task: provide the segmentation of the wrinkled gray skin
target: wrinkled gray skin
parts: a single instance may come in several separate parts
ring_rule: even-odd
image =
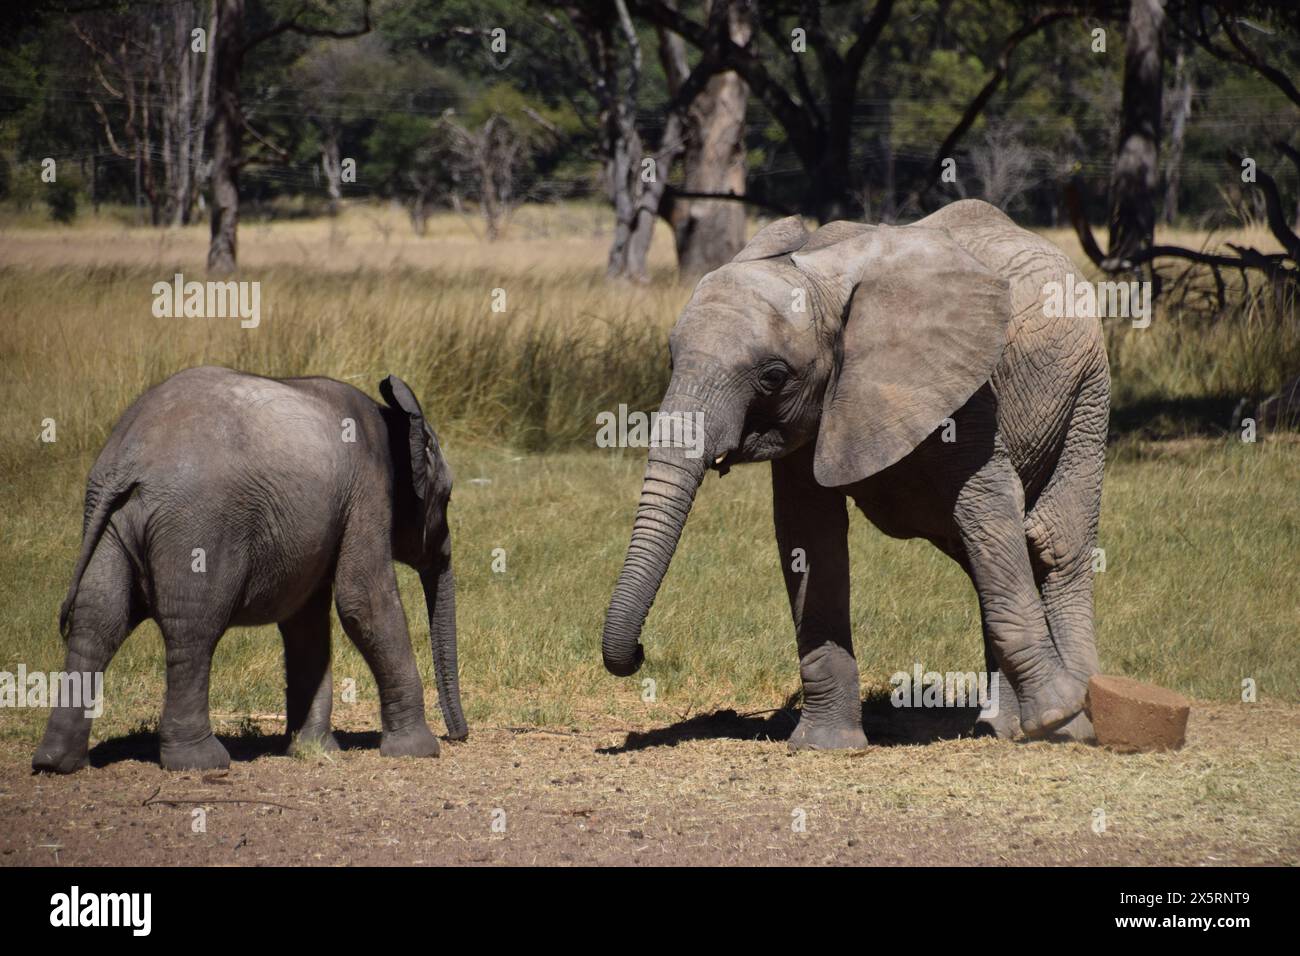
[[[160,728],[162,766],[172,770],[228,767],[229,755],[210,729],[208,693],[212,652],[228,627],[278,623],[285,647],[288,740],[291,747],[311,742],[337,750],[330,724],[332,696],[329,608],[332,595],[342,625],[373,671],[381,698],[382,754],[397,756],[437,756],[440,744],[425,722],[423,693],[398,592],[394,559],[419,570],[427,605],[439,698],[450,738],[468,736],[459,700],[451,545],[445,516],[451,490],[451,473],[416,398],[394,375],[379,386],[388,405],[380,405],[350,385],[324,378],[269,379],[221,368],[205,367],[181,371],[136,400],[115,427],[89,476],[82,550],[59,621],[67,642],[66,671],[103,671],[132,628],[151,616],[163,631],[166,659],[166,694]],[[91,721],[79,706],[54,708],[32,764],[35,770],[68,773],[85,766]],[[202,548],[207,569],[197,572],[195,550]],[[356,439],[344,440],[351,419]]]
[[[988,665],[1008,678],[1015,695],[1002,692],[999,716],[980,718],[996,735],[1086,739],[1093,732],[1082,710],[1088,677],[1098,670],[1093,628],[1091,559],[1097,532],[1110,377],[1098,321],[1044,316],[1047,282],[1062,282],[1073,267],[1065,255],[982,201],[961,201],[904,228],[832,222],[810,235],[794,217],[768,225],[733,261],[703,278],[670,336],[673,373],[660,413],[703,413],[705,456],[693,459],[680,447],[651,448],[631,541],[605,620],[601,647],[606,668],[617,676],[634,673],[644,659],[639,637],[706,468],[771,460],[776,537],[796,631],[805,703],[791,748],[863,747],[858,671],[850,633],[846,498],[891,537],[926,538],[962,565],[978,593]],[[793,570],[792,551],[806,553],[807,572]],[[951,419],[956,440],[944,442],[945,419]]]

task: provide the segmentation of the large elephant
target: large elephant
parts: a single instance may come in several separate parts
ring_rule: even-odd
[[[412,391],[394,375],[380,383],[384,406],[349,385],[325,378],[268,379],[219,367],[183,370],[138,398],[116,425],[89,476],[82,547],[59,621],[67,642],[66,672],[101,673],[132,628],[151,616],[163,632],[166,660],[166,694],[160,728],[162,766],[171,769],[227,767],[230,755],[212,733],[208,706],[210,665],[216,644],[228,627],[278,623],[285,649],[288,739],[337,749],[330,725],[332,697],[329,608],[332,597],[345,630],[372,668],[381,699],[382,754],[436,757],[440,744],[425,722],[424,699],[393,566],[394,559],[418,569],[427,606],[440,704],[450,737],[463,740],[468,734],[459,699],[451,544],[446,517],[453,476]],[[39,771],[72,772],[86,764],[91,720],[82,708],[64,703],[53,710],[32,766]]]
[[[833,222],[808,235],[798,218],[778,220],[761,230],[732,262],[703,277],[670,336],[672,376],[659,414],[703,421],[703,453],[667,442],[651,449],[629,548],[604,621],[603,662],[614,675],[630,675],[642,664],[641,632],[706,469],[770,459],[776,536],[797,637],[804,703],[791,748],[837,748],[863,746],[858,673],[850,633],[847,498],[889,536],[926,538],[962,565],[978,593],[988,667],[1007,676],[1016,697],[988,722],[998,735],[1091,737],[1092,729],[1082,710],[1088,678],[1099,669],[1093,632],[1092,573],[1109,408],[1109,372],[1100,325],[1096,318],[1053,318],[1044,306],[1054,282],[1064,286],[1073,266],[1062,252],[981,201],[961,201],[902,228]]]

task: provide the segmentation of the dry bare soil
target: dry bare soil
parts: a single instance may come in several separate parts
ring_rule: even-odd
[[[92,749],[93,768],[65,779],[30,775],[28,745],[12,738],[0,744],[0,863],[5,865],[768,864],[947,864],[1294,865],[1300,858],[1297,794],[1300,709],[1291,706],[1196,703],[1185,749],[1175,753],[1124,756],[1077,744],[1011,743],[960,736],[971,715],[957,711],[902,714],[882,702],[865,708],[871,748],[857,752],[789,754],[783,742],[793,718],[790,711],[748,716],[726,711],[684,719],[668,727],[611,726],[581,731],[522,727],[479,728],[465,744],[446,744],[438,761],[382,759],[373,729],[341,733],[343,753],[283,758],[273,723],[224,738],[236,759],[227,773],[167,773],[156,766],[156,737],[144,733],[105,741]]]

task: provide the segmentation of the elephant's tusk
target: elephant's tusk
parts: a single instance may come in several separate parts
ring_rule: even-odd
[[[715,458],[714,465],[720,465],[726,457],[725,453]]]

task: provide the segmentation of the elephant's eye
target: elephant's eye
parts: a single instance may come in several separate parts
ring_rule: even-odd
[[[769,393],[775,392],[785,384],[788,378],[788,371],[783,365],[772,365],[763,369],[759,376],[759,383],[764,390]]]

